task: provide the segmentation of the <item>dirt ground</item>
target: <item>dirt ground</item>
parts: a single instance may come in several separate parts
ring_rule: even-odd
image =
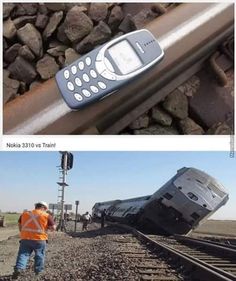
[[[50,266],[46,261],[46,273],[50,272],[51,268],[54,271],[58,271],[62,267],[59,257],[61,255],[61,251],[65,254],[69,248],[74,249],[75,246],[77,250],[83,256],[80,250],[85,244],[89,247],[83,251],[89,254],[90,251],[90,256],[87,257],[87,261],[83,261],[84,263],[88,262],[91,263],[91,255],[95,249],[93,244],[94,242],[93,240],[88,240],[89,237],[85,237],[81,236],[77,242],[70,236],[63,234],[65,233],[55,232],[50,235],[47,253],[47,260],[52,259],[54,263]],[[13,270],[19,245],[19,239],[17,227],[11,227],[7,228],[0,229],[0,281],[5,280],[12,280],[10,279],[6,278],[2,276],[10,276]],[[200,236],[202,233],[204,237],[208,235],[215,237],[219,236],[224,237],[236,237],[236,221],[224,221],[210,220],[205,223],[197,229],[190,234],[194,236]],[[81,225],[79,224],[77,228],[78,232],[81,232]],[[98,233],[97,235],[98,239],[102,239],[102,235]],[[96,226],[90,225],[88,230],[91,230]],[[104,242],[103,240],[99,241],[94,241],[99,244]],[[33,258],[31,258],[31,266],[32,268]],[[60,280],[58,279],[49,279],[52,280]],[[77,263],[77,258],[76,260],[74,256],[74,258]],[[48,279],[41,279],[44,280],[50,280]],[[86,279],[79,279],[82,280],[88,280]],[[68,256],[67,259],[71,259]],[[80,266],[84,266],[84,264]],[[95,253],[92,256],[93,257]]]
[[[17,226],[13,226],[9,227],[4,227],[0,228],[0,241],[6,240],[7,239],[12,236],[18,235],[19,231]]]

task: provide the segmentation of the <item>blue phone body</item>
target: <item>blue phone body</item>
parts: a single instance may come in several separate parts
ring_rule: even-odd
[[[70,65],[59,71],[56,75],[56,80],[62,96],[67,104],[71,109],[76,110],[105,97],[116,90],[130,82],[130,79],[133,79],[163,59],[164,53],[159,44],[154,37],[148,30],[143,29],[141,30],[135,31],[116,38],[86,54]]]

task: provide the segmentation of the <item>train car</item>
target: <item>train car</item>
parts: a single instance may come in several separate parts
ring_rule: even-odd
[[[123,200],[116,200],[99,203],[99,211],[106,209],[108,217],[113,220],[128,223],[134,223],[138,226],[148,228],[153,231],[160,233],[160,232],[170,234],[187,234],[205,220],[228,201],[228,194],[222,185],[215,179],[204,172],[194,168],[187,168],[185,167],[178,170],[176,175],[172,178],[151,196],[146,196]]]
[[[113,201],[108,201],[99,203],[99,202],[94,205],[92,209],[92,216],[94,219],[102,217],[101,216],[101,214],[103,210],[108,210],[110,206],[111,207],[117,205],[115,204],[121,201],[119,200],[111,200]]]

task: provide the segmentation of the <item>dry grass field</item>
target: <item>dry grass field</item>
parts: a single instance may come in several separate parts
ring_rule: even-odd
[[[192,234],[207,234],[223,236],[232,236],[236,237],[236,221],[228,220],[222,221],[224,220],[208,220],[200,226],[193,231]]]

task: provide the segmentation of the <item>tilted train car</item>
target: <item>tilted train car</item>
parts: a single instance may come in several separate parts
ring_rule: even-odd
[[[106,208],[107,217],[112,220],[127,223],[132,223],[142,227],[147,227],[157,232],[162,232],[170,234],[186,234],[196,227],[205,220],[228,201],[228,194],[220,183],[215,179],[204,172],[194,168],[187,168],[185,167],[177,171],[177,174],[173,177],[157,191],[153,195],[123,200],[115,200],[95,204],[93,208],[93,217]]]

